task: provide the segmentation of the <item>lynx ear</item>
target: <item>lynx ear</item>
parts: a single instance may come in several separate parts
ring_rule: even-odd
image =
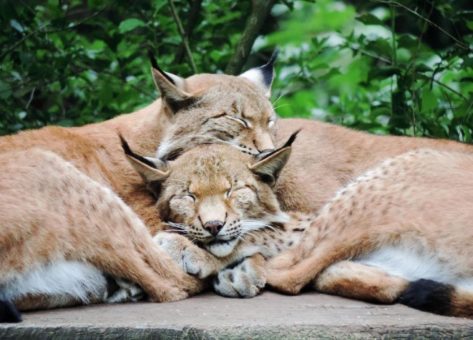
[[[169,176],[170,172],[165,163],[156,158],[144,157],[133,152],[124,138],[120,135],[119,135],[125,155],[126,155],[128,160],[133,167],[141,176],[146,184],[149,184],[157,182],[161,182]]]
[[[300,130],[298,130],[290,136],[287,142],[281,147],[271,152],[266,153],[253,164],[249,166],[250,170],[254,173],[259,176],[262,181],[270,185],[270,186],[274,186],[282,170],[286,164],[289,159],[292,150],[292,146],[291,146]]]
[[[197,100],[185,91],[185,79],[171,73],[165,72],[160,68],[151,52],[149,52],[149,56],[152,66],[152,73],[155,84],[161,94],[162,98],[171,110],[174,113],[193,104]]]
[[[259,67],[253,68],[241,74],[240,77],[248,79],[259,86],[263,88],[265,92],[265,95],[269,98],[271,94],[271,87],[274,76],[274,63],[276,60],[278,54],[278,50],[276,49],[270,58],[267,63]]]

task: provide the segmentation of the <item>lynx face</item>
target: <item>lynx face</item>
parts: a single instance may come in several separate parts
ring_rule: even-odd
[[[174,161],[167,163],[153,163],[134,154],[128,149],[127,155],[132,164],[145,179],[151,189],[160,187],[157,209],[161,219],[172,229],[184,234],[192,240],[197,242],[217,257],[224,257],[230,255],[244,235],[260,229],[271,228],[287,221],[287,216],[281,211],[276,196],[272,190],[275,180],[288,159],[291,149],[287,145],[258,160],[244,154],[231,146],[214,144],[212,145],[200,145],[186,152]]]
[[[164,160],[173,160],[185,151],[197,145],[212,143],[229,144],[248,154],[256,155],[262,151],[274,148],[274,130],[276,115],[268,98],[273,75],[272,60],[264,66],[250,70],[239,76],[201,74],[184,79],[157,69],[153,70],[155,81],[162,95],[165,112],[170,124],[157,151],[157,158]]]

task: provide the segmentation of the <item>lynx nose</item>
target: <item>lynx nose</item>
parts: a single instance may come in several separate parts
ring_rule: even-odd
[[[223,228],[224,224],[222,221],[216,220],[212,220],[214,221],[209,221],[204,224],[204,229],[205,229],[210,232],[213,236],[216,236],[220,231]]]

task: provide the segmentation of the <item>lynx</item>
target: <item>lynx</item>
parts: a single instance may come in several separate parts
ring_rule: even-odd
[[[231,178],[249,171],[236,162],[247,164],[241,156],[212,145],[190,150],[175,162],[172,170],[166,170],[166,165],[158,162],[143,164],[135,154],[135,167],[149,183],[158,182],[163,184],[157,206],[161,218],[178,234],[160,233],[154,238],[182,267],[186,272],[201,278],[213,277],[213,285],[216,291],[225,296],[250,297],[259,293],[266,283],[283,292],[294,294],[307,284],[319,291],[363,300],[387,303],[400,302],[412,307],[437,313],[473,317],[473,273],[469,245],[473,240],[470,209],[473,201],[473,183],[468,169],[473,167],[473,155],[461,153],[422,149],[409,152],[387,160],[358,177],[345,187],[316,215],[289,213],[284,218],[269,219],[257,211],[274,205],[275,195],[257,194],[256,198],[243,205],[251,195],[249,189],[233,183]],[[291,139],[288,144],[266,156],[258,164],[258,176],[260,180],[274,186],[279,175],[291,152]],[[264,161],[271,172],[262,173]],[[237,210],[239,219],[232,216]],[[232,199],[240,190],[244,191]],[[284,216],[279,210],[277,216]]]
[[[47,308],[105,301],[113,298],[107,295],[107,281],[103,273],[135,282],[145,290],[154,301],[170,301],[184,298],[203,289],[199,281],[185,274],[156,246],[142,221],[112,190],[86,176],[75,167],[52,152],[38,149],[0,154],[0,218],[2,225],[0,232],[0,300],[12,301],[21,310]]]
[[[356,179],[337,193],[331,201],[324,206],[302,237],[302,242],[294,249],[270,260],[267,275],[268,283],[273,287],[286,293],[295,294],[315,279],[315,287],[323,291],[334,293],[341,291],[353,297],[381,302],[400,302],[419,309],[449,315],[473,317],[473,253],[471,246],[473,239],[473,182],[471,174],[473,167],[473,154],[422,149],[409,152],[385,161]],[[336,268],[340,261],[353,260],[341,270]],[[365,291],[356,291],[360,284],[372,288]]]
[[[103,294],[106,284],[104,273],[129,280],[141,286],[153,301],[170,301],[184,298],[201,290],[201,282],[183,272],[153,243],[150,232],[155,233],[161,224],[153,209],[154,198],[141,186],[141,180],[132,168],[123,153],[118,135],[123,134],[140,150],[149,155],[158,154],[162,159],[171,160],[180,153],[181,143],[188,145],[217,141],[230,144],[252,155],[273,147],[271,130],[274,126],[275,115],[268,98],[272,77],[272,61],[262,67],[250,70],[238,77],[223,75],[197,75],[186,79],[161,71],[156,64],[153,70],[154,80],[163,97],[147,108],[102,123],[76,128],[49,127],[0,138],[0,170],[1,206],[0,251],[1,255],[0,300],[12,300],[23,310],[93,302],[110,298]]]
[[[288,160],[295,134],[281,148],[256,156],[247,155],[228,145],[214,144],[197,146],[185,152],[173,161],[164,162],[158,159],[145,158],[137,154],[124,141],[124,149],[135,169],[141,174],[149,189],[153,191],[158,199],[156,205],[156,212],[168,231],[159,233],[153,239],[179,263],[185,271],[202,279],[217,275],[228,275],[224,269],[228,266],[238,265],[240,261],[245,259],[255,268],[263,264],[261,255],[269,257],[299,241],[301,223],[284,226],[291,218],[281,210],[273,188],[282,169]],[[263,273],[256,269],[248,283],[255,281],[261,276],[263,280],[244,288],[249,291],[241,295],[255,295],[264,285]],[[268,237],[264,250],[257,241],[262,232],[267,233],[271,239],[280,238],[281,243],[271,244]],[[222,290],[227,289],[214,280],[215,289],[225,295]],[[282,243],[283,235],[287,235],[287,240]]]

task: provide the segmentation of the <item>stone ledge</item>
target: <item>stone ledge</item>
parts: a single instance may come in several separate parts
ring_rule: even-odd
[[[473,320],[445,317],[417,311],[401,305],[387,306],[370,304],[314,293],[307,293],[297,296],[285,296],[267,292],[256,298],[250,299],[230,299],[208,294],[203,295],[179,302],[160,304],[146,303],[119,305],[104,305],[36,312],[25,314],[23,323],[19,324],[0,325],[0,339],[91,339],[95,338],[116,339],[177,339],[238,339],[242,338],[261,339],[366,338],[462,338],[473,337]]]

